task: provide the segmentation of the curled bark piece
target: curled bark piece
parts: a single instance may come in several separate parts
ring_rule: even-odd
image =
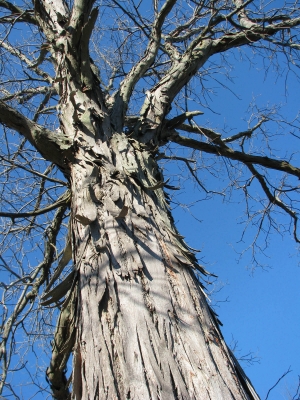
[[[63,298],[67,293],[71,287],[74,280],[75,272],[76,271],[72,271],[62,282],[53,289],[49,291],[42,296],[42,299],[41,304],[44,306],[57,302]]]
[[[61,274],[63,270],[72,258],[72,248],[70,239],[68,239],[68,241],[61,258],[56,269],[55,270],[51,279],[45,290],[45,292],[48,292],[52,285],[54,284]]]
[[[150,186],[146,186],[144,185],[143,187],[148,190],[152,190],[153,191],[161,188],[164,187],[165,183],[163,182],[158,182],[154,185]]]
[[[91,197],[91,188],[90,186],[82,189],[80,194],[78,194],[77,211],[76,209],[75,217],[78,221],[84,225],[88,225],[95,221],[97,217],[97,208]]]

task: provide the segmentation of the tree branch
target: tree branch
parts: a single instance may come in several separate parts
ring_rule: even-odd
[[[38,75],[44,78],[45,81],[51,84],[53,83],[53,80],[51,76],[47,73],[36,66],[33,66],[32,62],[18,49],[5,42],[1,41],[3,42],[0,42],[0,46],[1,46],[11,54],[16,57],[18,58],[28,66],[28,68],[32,68],[33,71]]]
[[[6,95],[0,99],[3,101],[7,101],[16,99],[18,102],[23,103],[24,99],[29,100],[36,95],[43,94],[47,94],[55,91],[47,86],[40,86],[38,87],[32,88],[28,88],[12,94],[7,91],[5,91]]]
[[[0,0],[0,7],[4,8],[12,12],[12,14],[4,18],[8,21],[5,22],[12,22],[14,23],[17,17],[19,22],[26,22],[34,25],[38,25],[36,18],[31,14],[33,14],[33,10],[24,10],[21,8],[15,5],[10,2],[4,0]]]
[[[274,35],[280,31],[289,29],[300,25],[300,18],[293,18],[295,19],[285,20],[280,22],[276,24],[271,24],[267,26],[254,25],[249,28],[236,33],[232,33],[226,34],[217,39],[213,40],[212,50],[212,54],[223,52],[236,47],[254,43],[262,39],[264,39]]]
[[[298,217],[296,212],[292,210],[284,203],[280,200],[278,196],[272,194],[267,185],[263,176],[256,170],[252,164],[248,163],[246,165],[251,172],[254,176],[259,182],[270,203],[275,205],[279,207],[287,213],[291,217],[294,222],[294,228],[293,232],[294,238],[297,243],[300,243],[297,233],[298,221]]]
[[[284,377],[291,372],[290,366],[287,371],[283,374],[282,375],[273,386],[269,389],[266,397],[265,400],[267,400],[271,391],[275,388]]]
[[[226,18],[221,16],[211,18],[210,22],[197,38],[196,37],[185,52],[177,62],[173,64],[169,71],[165,73],[163,78],[155,85],[145,100],[141,112],[141,116],[146,120],[151,122],[152,135],[150,134],[144,141],[152,140],[154,135],[156,135],[155,129],[163,120],[163,118],[169,110],[170,105],[175,97],[212,55],[223,52],[236,47],[247,45],[263,40],[274,35],[278,32],[286,30],[300,25],[300,18],[296,18],[282,21],[276,24],[271,24],[267,26],[263,23],[260,25],[254,24],[246,28],[240,26],[238,32],[226,33],[220,36],[216,30],[211,29]],[[233,11],[236,13],[244,8],[243,4]],[[155,108],[155,118],[151,113],[151,108]],[[218,36],[215,40],[213,36]]]
[[[278,160],[267,157],[258,156],[237,151],[230,148],[226,146],[222,147],[201,142],[183,136],[177,135],[173,135],[175,136],[170,136],[169,140],[185,147],[191,148],[219,156],[222,156],[234,160],[242,162],[246,164],[249,163],[256,164],[272,169],[288,173],[297,177],[300,179],[300,169],[290,164],[284,160]]]
[[[241,138],[248,137],[246,138],[250,138],[255,130],[259,128],[263,123],[267,121],[267,117],[263,117],[255,126],[245,131],[239,132],[238,134],[222,139],[222,142],[225,143],[229,143]]]
[[[49,161],[54,163],[62,168],[66,168],[63,158],[63,153],[71,147],[71,143],[69,139],[65,137],[62,133],[51,131],[32,121],[1,100],[0,101],[0,122],[9,128],[16,131],[22,135]]]
[[[155,20],[153,23],[149,42],[143,56],[126,76],[126,77],[120,85],[118,92],[114,96],[113,116],[118,120],[120,127],[122,126],[124,116],[127,110],[128,103],[134,87],[138,81],[154,62],[161,42],[161,30],[165,19],[176,3],[176,0],[166,0],[160,11],[157,15]]]
[[[2,361],[3,366],[0,384],[0,394],[5,383],[10,361],[10,354],[7,353],[7,345],[10,337],[13,333],[13,328],[16,321],[20,316],[22,312],[28,304],[33,303],[37,296],[40,288],[45,281],[54,258],[56,241],[67,206],[65,205],[58,209],[48,231],[48,237],[45,243],[44,259],[36,268],[31,276],[31,281],[34,282],[30,291],[27,290],[30,288],[26,284],[12,313],[3,325],[2,336],[2,340],[0,348],[0,358]]]
[[[56,202],[42,209],[36,210],[31,212],[19,213],[0,212],[0,217],[7,217],[13,219],[13,220],[17,218],[24,218],[41,215],[53,210],[59,207],[64,206],[69,204],[71,199],[71,194],[69,190],[67,190]]]
[[[64,186],[68,185],[67,184],[66,182],[59,179],[53,178],[50,177],[46,175],[32,169],[27,168],[22,165],[17,163],[13,160],[7,159],[7,158],[0,155],[0,159],[10,164],[11,164],[12,168],[19,168],[25,170],[25,171],[44,179],[48,180],[48,181],[60,184]]]

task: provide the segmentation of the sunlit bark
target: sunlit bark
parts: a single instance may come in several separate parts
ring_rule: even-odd
[[[114,165],[98,158],[95,164],[81,162],[72,167],[73,197],[73,227],[76,267],[78,271],[78,294],[76,343],[74,349],[72,396],[76,400],[89,398],[100,399],[156,399],[242,399],[257,398],[247,379],[238,375],[237,366],[228,351],[200,284],[195,277],[192,269],[202,269],[195,262],[195,257],[184,243],[174,227],[162,188],[155,189],[161,181],[157,166],[151,154],[144,149],[134,140],[130,141],[123,135],[115,135],[111,143]]]

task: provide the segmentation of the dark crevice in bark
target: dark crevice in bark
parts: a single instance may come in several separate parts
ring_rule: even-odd
[[[144,361],[141,345],[139,335],[137,330],[136,335],[137,333],[137,338],[140,354],[141,359],[143,368],[144,376],[145,381],[149,396],[149,400],[150,399],[152,398],[151,393],[150,385],[148,376],[147,375],[147,368]]]
[[[99,320],[101,321],[103,314],[107,312],[109,299],[109,288],[107,284],[106,284],[104,293],[100,302],[98,306],[99,314]]]
[[[160,336],[159,330],[158,327],[158,319],[157,315],[155,311],[155,306],[150,294],[150,289],[146,279],[145,278],[144,273],[140,270],[139,274],[141,281],[142,286],[144,303],[155,326],[158,334]]]
[[[177,353],[174,354],[174,351],[173,353],[173,357],[177,365],[179,374],[182,382],[186,389],[188,388],[187,384],[183,371],[181,363],[181,359],[177,356]],[[180,336],[180,332],[178,328],[176,323],[173,324],[171,322],[171,326],[172,325],[174,330],[173,334],[173,336],[171,331],[171,336],[174,341],[178,343],[178,336],[180,339],[182,343],[182,341]],[[178,391],[177,387],[175,384],[175,380],[171,372],[171,378],[173,378],[173,381],[176,388],[176,391]]]
[[[245,375],[241,374],[240,370],[236,366],[235,370],[240,381],[244,383],[243,386],[243,387],[245,391],[251,400],[253,398],[253,394],[248,387],[248,385],[246,381],[245,380]],[[247,380],[247,377],[246,378]]]
[[[113,364],[114,369],[113,376],[117,383],[116,389],[120,397],[120,393],[124,393],[124,384],[122,375],[120,367],[120,362],[118,353],[118,349],[114,342],[114,332],[112,329],[111,334],[111,336],[112,356],[114,360],[114,366]]]
[[[94,396],[94,399],[92,400],[99,400],[98,392],[99,390],[99,382],[97,382],[96,388]]]
[[[214,364],[216,370],[219,372],[219,370],[218,366],[215,361],[212,349],[211,348],[211,343],[214,343],[212,344],[217,345],[214,339],[212,342],[208,337],[206,340],[207,349],[213,364]],[[223,378],[221,375],[221,379],[223,380]],[[205,331],[204,334],[205,336]]]
[[[174,339],[172,331],[172,322],[170,318],[169,323],[169,333],[171,341],[171,344],[170,349],[172,353],[173,354],[175,346]],[[169,314],[169,309],[168,312]]]
[[[82,378],[81,380],[84,381],[86,381],[85,367],[85,363],[84,360],[81,364]]]
[[[206,390],[206,394],[207,392],[208,398],[211,400],[215,400],[213,399],[212,399],[208,390]]]
[[[167,319],[163,319],[163,327],[162,327],[164,339],[166,344],[167,349],[169,349],[169,343],[167,335],[166,320]]]
[[[120,302],[118,290],[118,285],[115,279],[114,280],[114,284],[113,282],[116,297],[117,307],[117,311],[115,315],[115,324],[116,326],[116,322],[118,318],[118,314],[120,311]]]
[[[154,347],[153,343],[153,339],[151,331],[149,328],[147,321],[145,321],[146,327],[147,327],[147,331],[148,333],[150,346],[156,362],[157,364],[158,366],[159,364],[159,363]]]
[[[230,354],[228,354],[228,350],[227,346],[224,341],[221,332],[220,333],[221,339],[224,344],[224,346],[226,349],[226,351],[223,350],[224,361],[225,359],[227,364],[231,372],[231,373],[235,380],[240,393],[242,394],[241,391],[240,387],[239,380],[235,377],[234,372],[236,369],[235,365],[233,369],[231,366],[232,364],[232,359],[230,359]],[[245,392],[252,398],[252,396],[248,389],[247,384],[244,379],[240,379],[241,384],[242,382],[242,387]],[[235,397],[230,387],[224,379],[222,378],[224,382],[232,396],[233,399],[235,399]],[[243,378],[241,375],[240,378]]]
[[[210,355],[211,353],[212,360],[215,366],[216,370],[216,371],[219,375],[220,376],[222,381],[223,381],[225,388],[226,386],[233,400],[235,399],[235,397],[232,393],[231,389],[230,388],[227,384],[227,383],[224,379],[220,370],[219,367],[215,361],[213,357],[213,354],[210,348],[210,344],[208,347],[209,349]],[[217,345],[216,342],[211,342],[214,344],[212,345]],[[240,390],[239,391],[240,393]]]
[[[169,368],[170,376],[172,388],[173,393],[174,397],[174,400],[180,400],[178,394],[178,390],[176,386],[174,378],[170,367]]]
[[[196,392],[196,388],[194,382],[192,382],[192,386],[194,390],[194,392]]]
[[[176,361],[178,366],[178,369],[181,379],[186,391],[188,392],[188,387],[187,382],[184,375],[182,366],[181,361],[178,357],[177,357]]]
[[[193,364],[193,363],[189,356],[188,351],[186,349],[185,342],[180,333],[181,332],[180,328],[179,330],[176,323],[176,325],[177,333],[179,338],[181,342],[182,347],[186,356],[189,361],[192,368],[194,371]],[[186,345],[189,346],[189,344]],[[180,366],[180,361],[179,364]]]
[[[148,255],[158,260],[161,258],[149,248],[146,243],[141,240],[137,236],[137,244],[144,250],[148,253]],[[145,265],[145,271],[143,270],[148,279],[152,279],[146,264],[142,257],[141,256],[142,264]],[[149,273],[146,275],[147,271]],[[139,253],[140,255],[140,252]]]
[[[205,332],[204,330],[201,322],[204,318],[203,314],[201,313],[199,309],[201,305],[200,303],[199,305],[199,299],[195,296],[194,292],[188,283],[188,280],[186,276],[186,275],[185,271],[183,274],[189,291],[190,297],[191,298],[193,302],[194,308],[196,311],[198,316],[198,320],[199,328],[201,331],[203,335],[204,338],[205,336]],[[197,278],[195,276],[193,271],[190,271],[190,276],[191,276],[194,283],[198,283],[196,282],[195,282]],[[214,324],[214,327],[219,330],[218,325],[219,324]]]
[[[121,396],[119,384],[118,380],[116,377],[113,359],[114,355],[110,353],[109,348],[109,346],[107,342],[104,328],[102,320],[100,320],[100,322],[102,333],[104,340],[108,357],[110,370],[111,373],[113,378],[115,389],[118,395],[118,398],[122,398]],[[120,379],[122,378],[120,377],[119,377]]]
[[[227,385],[226,385],[228,389],[230,394],[231,394],[233,400],[237,399],[236,398],[232,392],[229,386]],[[225,382],[223,378],[224,384]]]
[[[135,241],[136,250],[139,257],[141,261],[142,267],[143,267],[142,269],[145,276],[148,280],[150,280],[152,279],[146,264],[144,260],[140,250],[139,251],[139,246],[142,247],[143,247],[143,244],[139,238],[135,235],[134,237]],[[144,247],[146,247],[145,245]],[[150,249],[149,250],[150,252]]]
[[[101,376],[101,381],[104,382],[104,378],[103,371],[102,369],[100,370]],[[107,395],[106,393],[106,397],[107,399]]]

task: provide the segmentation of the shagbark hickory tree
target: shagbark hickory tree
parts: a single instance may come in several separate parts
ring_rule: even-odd
[[[297,202],[299,169],[292,164],[292,154],[273,152],[268,141],[268,124],[276,121],[283,128],[285,122],[276,116],[276,109],[253,112],[245,131],[221,134],[208,125],[200,126],[198,116],[210,103],[209,79],[229,69],[228,60],[244,53],[251,64],[251,56],[260,57],[279,68],[282,62],[287,70],[296,68],[299,61],[299,40],[300,9],[297,2],[222,0],[185,1],[43,0],[13,2],[0,0],[1,18],[1,82],[0,121],[3,127],[1,153],[1,290],[2,294],[1,393],[17,396],[11,374],[15,371],[28,371],[26,343],[37,353],[39,342],[47,347],[51,338],[52,356],[47,367],[41,361],[33,378],[39,396],[46,390],[58,399],[258,399],[257,394],[223,339],[216,316],[208,305],[201,279],[208,275],[175,227],[171,214],[170,201],[174,188],[163,176],[159,161],[167,158],[183,162],[191,175],[201,186],[201,154],[230,161],[224,163],[230,176],[237,172],[234,184],[242,189],[250,202],[252,185],[258,184],[265,196],[258,229],[270,229],[275,224],[271,212],[276,207],[291,219],[291,229],[297,242]],[[49,386],[45,389],[39,377],[41,371],[45,372]],[[72,374],[66,372],[68,360],[72,354]],[[295,123],[286,123],[289,133],[294,134]],[[190,157],[182,149],[192,149]]]

